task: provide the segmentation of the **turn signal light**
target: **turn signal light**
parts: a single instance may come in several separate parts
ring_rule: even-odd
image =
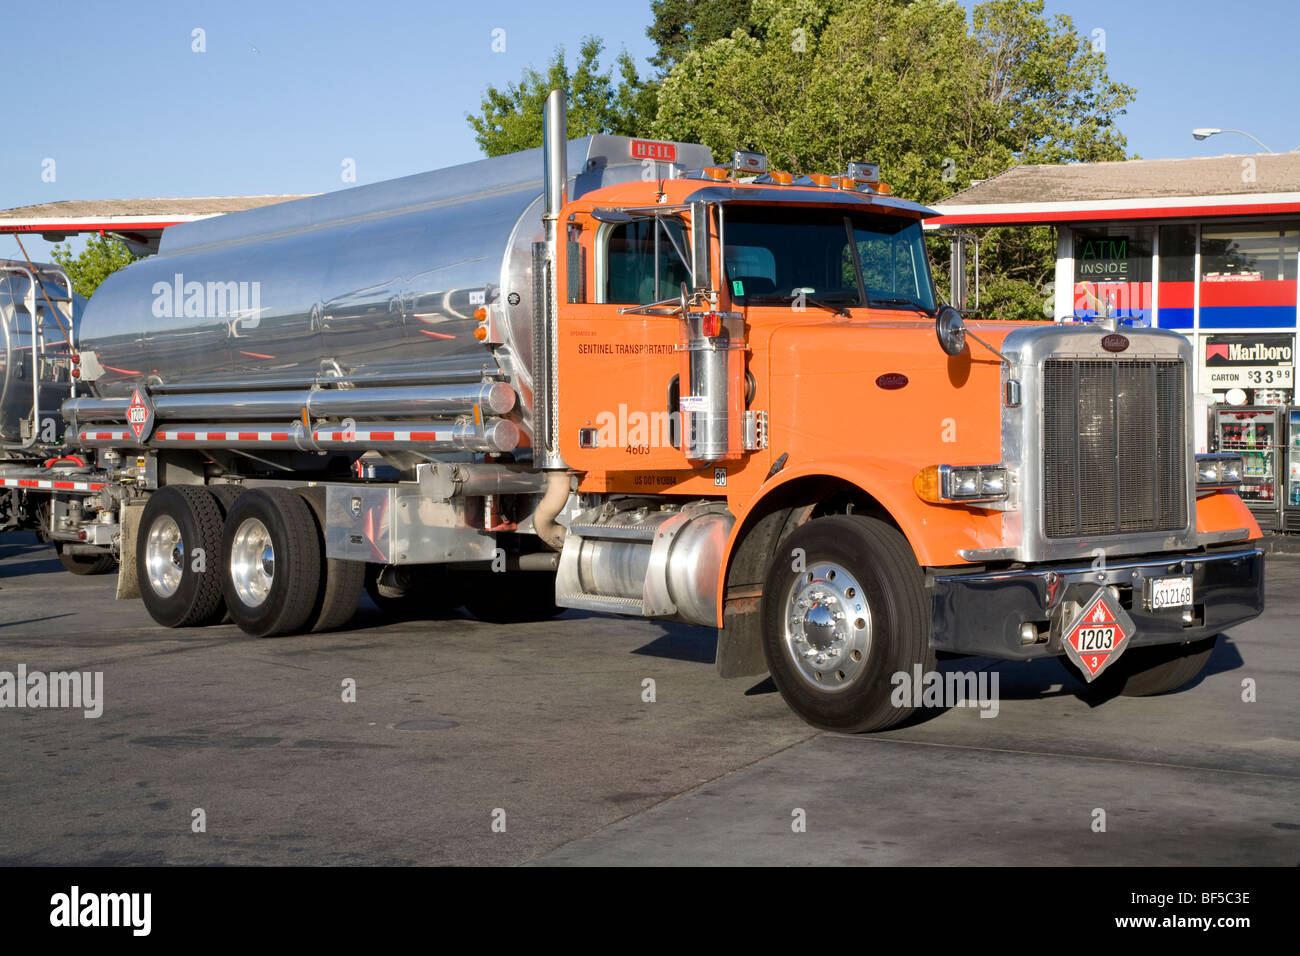
[[[475,320],[482,322],[486,320],[488,316],[488,313],[486,307],[479,306],[473,313]]]
[[[933,465],[922,469],[913,479],[914,491],[922,500],[937,504],[956,503],[972,503],[1001,500],[1008,497],[1008,475],[1005,466],[998,464],[969,466]]]
[[[719,312],[710,312],[702,314],[701,325],[701,330],[703,335],[711,338],[716,337],[720,334],[722,325],[722,318]]]
[[[488,333],[485,326],[480,325],[474,329],[473,333],[475,338],[480,341],[486,340]]]

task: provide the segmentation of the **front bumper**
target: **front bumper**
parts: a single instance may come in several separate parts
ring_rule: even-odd
[[[1063,654],[1062,635],[1073,607],[1085,603],[1099,586],[1114,587],[1120,602],[1138,628],[1130,646],[1183,642],[1210,636],[1262,614],[1264,595],[1264,556],[1258,547],[1247,547],[1225,552],[1166,555],[1118,560],[1097,568],[1089,564],[1044,565],[994,572],[933,572],[926,581],[931,593],[931,646],[940,651],[1021,660]],[[1193,581],[1192,621],[1186,623],[1182,609],[1147,610],[1144,601],[1146,579],[1191,574]],[[1022,627],[1027,623],[1036,624],[1039,635],[1033,643],[1022,643]]]

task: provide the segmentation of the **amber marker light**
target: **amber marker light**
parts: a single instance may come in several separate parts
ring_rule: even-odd
[[[921,500],[936,504],[941,503],[939,473],[939,466],[932,465],[924,468],[914,476],[912,484],[915,492]]]

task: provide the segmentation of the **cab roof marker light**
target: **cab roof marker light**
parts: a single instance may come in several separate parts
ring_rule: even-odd
[[[847,169],[846,177],[857,182],[874,184],[879,182],[879,164],[866,162],[849,162]]]
[[[732,167],[737,174],[748,174],[761,175],[767,171],[767,159],[766,154],[754,151],[736,150],[733,155]]]

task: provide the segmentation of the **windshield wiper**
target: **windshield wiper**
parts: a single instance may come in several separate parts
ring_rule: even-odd
[[[838,315],[843,315],[850,318],[852,317],[845,304],[838,305],[811,297],[805,294],[802,298],[802,302],[814,305]],[[751,303],[772,302],[793,303],[800,300],[797,294],[785,295],[769,294],[747,295],[746,300]]]
[[[870,296],[868,301],[873,306],[878,304],[885,305],[903,305],[928,316],[931,315],[931,311],[925,308],[911,299],[904,297],[880,297]]]

